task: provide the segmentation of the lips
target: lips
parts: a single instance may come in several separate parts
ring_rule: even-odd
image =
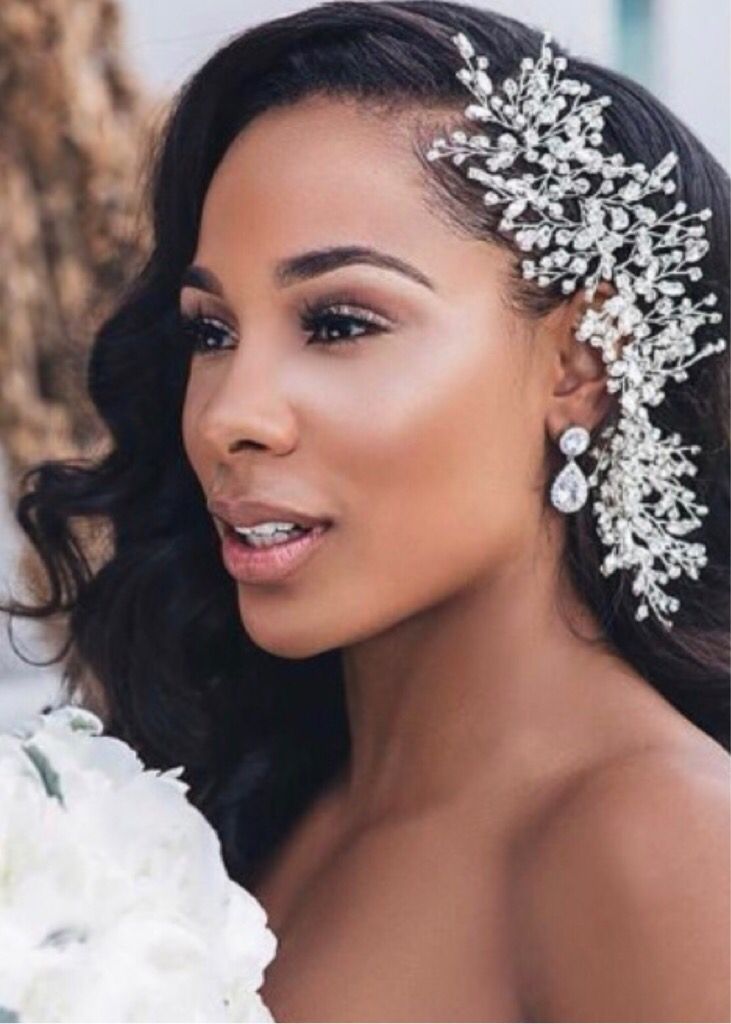
[[[246,545],[229,526],[226,530],[222,540],[222,555],[224,564],[229,573],[242,583],[273,583],[282,581],[293,575],[322,546],[329,531],[326,526],[320,525],[301,535],[271,546],[253,548]]]
[[[322,525],[331,525],[333,521],[332,517],[305,512],[299,508],[262,501],[233,497],[227,498],[223,496],[209,499],[207,503],[208,510],[217,518],[230,526],[253,526],[266,521],[282,521],[291,522],[308,529]]]

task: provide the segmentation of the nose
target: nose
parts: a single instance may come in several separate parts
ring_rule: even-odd
[[[198,419],[197,428],[202,439],[219,455],[226,455],[245,448],[267,449],[276,454],[285,454],[295,446],[297,430],[296,417],[282,386],[282,367],[274,355],[266,352],[266,346],[247,345],[241,342],[230,359],[222,360],[220,373],[211,373],[209,382],[210,392],[206,397]]]

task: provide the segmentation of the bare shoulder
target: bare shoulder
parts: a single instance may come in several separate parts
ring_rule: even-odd
[[[520,978],[533,1021],[729,1021],[731,981],[731,759],[720,745],[710,743],[637,752],[590,771],[569,788],[533,828],[521,852],[516,871],[516,955]]]

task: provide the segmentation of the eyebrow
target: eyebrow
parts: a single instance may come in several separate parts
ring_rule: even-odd
[[[283,260],[276,264],[274,271],[274,281],[280,288],[321,275],[343,266],[358,264],[367,264],[399,273],[433,291],[437,290],[434,282],[415,266],[396,256],[368,246],[337,246],[323,249],[311,250]],[[182,276],[180,287],[192,286],[224,299],[223,285],[210,269],[194,264],[186,269]]]

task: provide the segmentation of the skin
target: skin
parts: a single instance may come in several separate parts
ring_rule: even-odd
[[[336,521],[322,547],[302,569],[278,584],[236,584],[241,622],[256,644],[282,657],[299,658],[341,647],[353,752],[347,769],[300,819],[254,888],[280,944],[261,993],[277,1019],[290,1021],[727,1020],[727,992],[728,758],[722,748],[675,711],[604,642],[592,614],[557,576],[565,518],[543,504],[541,477],[545,451],[571,423],[594,428],[609,401],[599,354],[572,337],[585,299],[579,294],[538,323],[522,320],[504,301],[508,255],[483,242],[462,237],[428,209],[404,124],[349,102],[315,97],[258,116],[225,153],[206,194],[194,261],[217,275],[224,299],[186,285],[180,294],[183,311],[217,317],[231,327],[216,351],[193,356],[183,411],[184,447],[206,495],[235,491],[292,505]],[[280,287],[271,274],[278,260],[307,250],[358,243],[405,259],[433,282],[433,289],[389,269],[353,264]],[[313,343],[298,319],[302,306],[338,289],[359,312],[372,310],[386,329],[343,344]]]

